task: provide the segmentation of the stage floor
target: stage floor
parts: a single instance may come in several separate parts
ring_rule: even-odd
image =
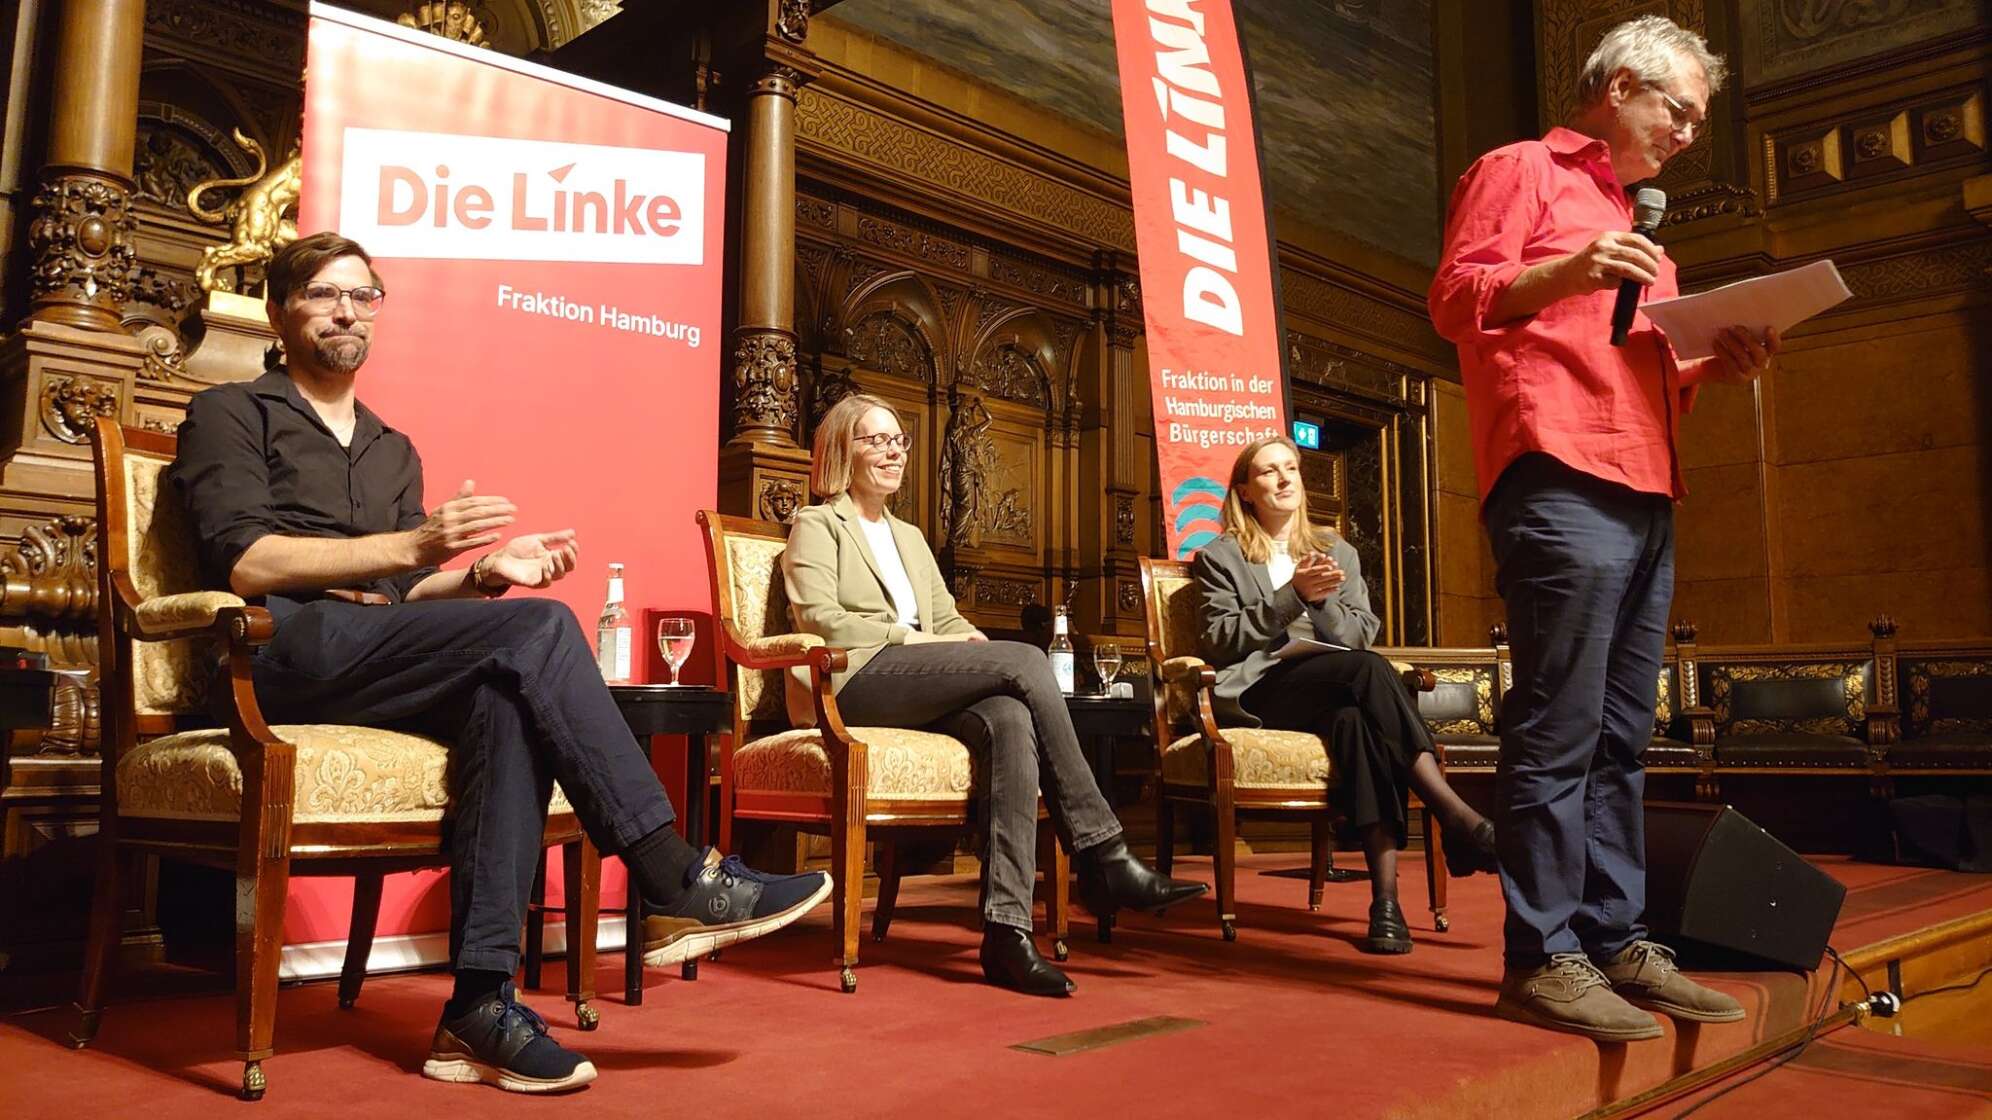
[[[599,1032],[575,1031],[556,961],[530,1002],[603,1071],[597,1083],[564,1103],[425,1081],[417,1074],[449,980],[438,973],[374,978],[353,1011],[340,1012],[330,983],[286,988],[279,997],[277,1056],[265,1063],[270,1089],[255,1116],[404,1116],[469,1106],[481,1116],[565,1108],[600,1115],[793,1116],[1104,1116],[1567,1117],[1638,1092],[1799,1025],[1823,997],[1824,981],[1777,973],[1715,976],[1753,1010],[1747,1021],[1609,1047],[1495,1019],[1501,902],[1491,877],[1453,881],[1450,933],[1432,933],[1416,856],[1403,861],[1403,896],[1418,945],[1408,957],[1373,957],[1357,951],[1368,902],[1364,883],[1331,884],[1321,913],[1304,909],[1306,881],[1272,874],[1304,864],[1304,855],[1268,854],[1241,860],[1239,941],[1222,942],[1206,901],[1159,918],[1124,916],[1112,945],[1098,945],[1082,912],[1067,967],[1080,986],[1072,1000],[1032,1000],[983,985],[975,962],[973,879],[908,879],[888,943],[865,942],[857,994],[838,992],[825,910],[776,937],[731,950],[693,983],[653,969],[641,1008],[604,994]],[[93,1049],[74,1053],[59,1044],[72,1014],[53,1009],[0,1020],[0,1114],[10,1117],[144,1116],[159,1120],[237,1109],[231,997],[215,995],[112,1005]],[[1992,878],[1822,860],[1851,889],[1834,945],[1842,952],[1992,907]],[[1841,1033],[1810,1047],[1805,1058],[1695,1114],[1762,1118],[1766,1086],[1868,1066],[1850,1058],[1822,1074],[1818,1066],[1853,1046]],[[1058,1057],[1015,1049],[1016,1044],[1156,1017],[1196,1020],[1196,1024]],[[1951,1116],[1992,1110],[1992,1056],[1979,1049],[1943,1057],[1954,1077],[1937,1089]],[[1885,1076],[1846,1075],[1828,1083],[1834,1107],[1898,1116],[1902,1087]],[[620,993],[620,955],[602,960],[597,989]],[[1180,859],[1177,874],[1208,877],[1208,859]]]

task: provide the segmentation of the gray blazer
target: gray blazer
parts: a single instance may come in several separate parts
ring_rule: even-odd
[[[1287,627],[1304,614],[1311,619],[1317,639],[1360,649],[1370,648],[1379,629],[1379,618],[1372,612],[1356,549],[1337,535],[1329,554],[1348,576],[1335,595],[1316,608],[1305,605],[1291,583],[1274,592],[1266,565],[1248,563],[1235,536],[1227,533],[1197,553],[1190,568],[1203,593],[1198,652],[1217,670],[1215,709],[1221,724],[1257,727],[1260,721],[1242,709],[1238,699],[1280,662],[1272,655],[1287,642]]]
[[[806,507],[796,513],[781,563],[794,629],[823,637],[827,644],[848,650],[848,669],[831,677],[833,695],[887,645],[903,644],[911,631],[897,622],[897,609],[879,574],[877,562],[857,521],[860,513],[847,494],[825,503]],[[921,631],[941,635],[973,633],[977,628],[960,614],[931,550],[919,529],[888,514],[884,515],[914,591]],[[807,668],[788,672],[786,702],[793,727],[810,727],[816,722]]]

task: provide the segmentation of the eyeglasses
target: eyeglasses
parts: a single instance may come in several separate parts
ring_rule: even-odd
[[[876,451],[894,448],[904,451],[910,449],[914,438],[909,434],[876,433],[871,435],[854,437],[854,442],[865,445]]]
[[[1668,108],[1673,126],[1675,131],[1683,133],[1691,139],[1705,128],[1707,123],[1705,116],[1694,116],[1686,105],[1657,87],[1650,87],[1658,94]]]
[[[350,298],[355,314],[362,318],[372,318],[384,302],[386,293],[381,287],[370,285],[342,289],[333,284],[315,282],[304,285],[299,291],[298,299],[300,304],[309,309],[320,311],[328,310],[336,306],[342,297]]]

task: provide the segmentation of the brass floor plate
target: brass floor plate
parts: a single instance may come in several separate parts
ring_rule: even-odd
[[[1052,1056],[1064,1056],[1153,1036],[1204,1026],[1206,1021],[1172,1016],[1157,1016],[1014,1044],[1012,1049]]]

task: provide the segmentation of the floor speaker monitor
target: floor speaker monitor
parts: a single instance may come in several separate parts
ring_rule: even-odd
[[[1684,962],[1703,967],[1760,967],[1766,964],[1811,971],[1819,966],[1845,897],[1846,888],[1729,806],[1657,802],[1647,805],[1648,924],[1655,939],[1678,949]]]

